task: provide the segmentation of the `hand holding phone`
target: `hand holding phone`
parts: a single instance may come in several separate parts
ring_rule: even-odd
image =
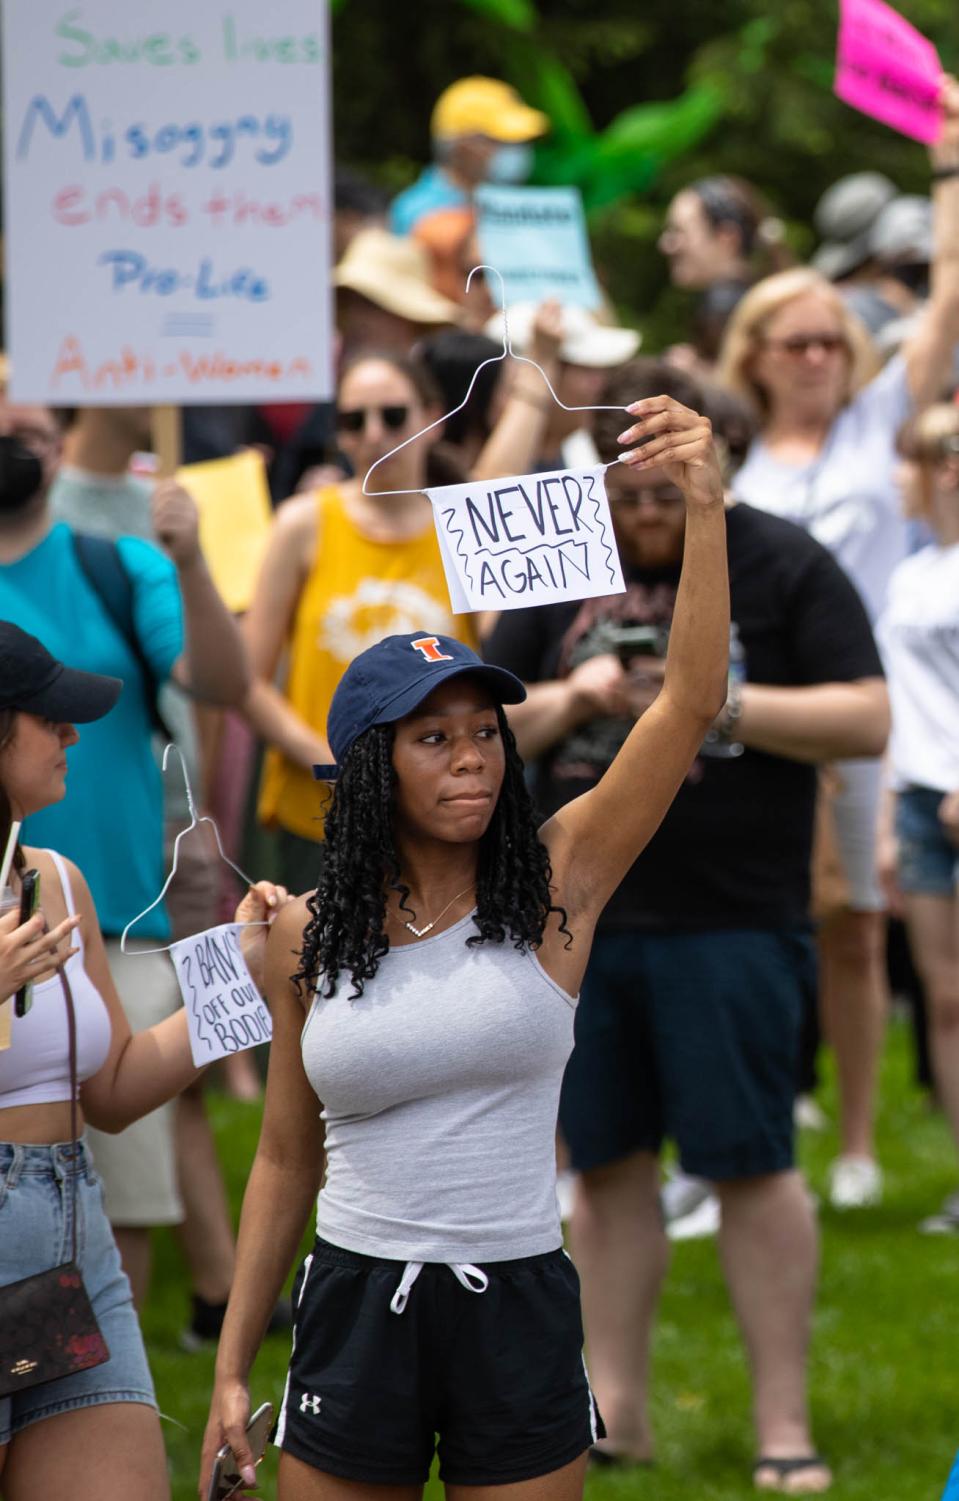
[[[26,923],[35,913],[39,905],[40,887],[40,877],[37,869],[29,869],[23,873],[21,880],[21,894],[19,918],[20,925]],[[32,984],[27,983],[16,992],[15,1005],[15,1016],[20,1017],[25,1016],[32,1004]]]
[[[225,1445],[218,1450],[211,1475],[207,1501],[224,1501],[238,1494],[246,1485],[239,1472],[233,1451],[229,1445]],[[265,1402],[253,1413],[246,1425],[245,1432],[255,1467],[262,1461],[273,1424],[274,1410],[271,1403]]]

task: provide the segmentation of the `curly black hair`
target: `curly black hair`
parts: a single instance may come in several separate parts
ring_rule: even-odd
[[[392,760],[393,726],[375,726],[358,737],[345,757],[326,816],[324,862],[317,888],[307,901],[311,917],[304,933],[299,968],[291,979],[307,995],[322,983],[327,997],[335,993],[340,972],[348,969],[355,989],[349,999],[358,999],[390,947],[385,927],[388,890],[398,891],[403,910],[410,890],[403,880],[393,834],[393,807],[396,776]],[[476,892],[475,932],[467,941],[469,945],[510,940],[518,950],[538,948],[551,913],[560,915],[560,931],[569,938],[566,910],[551,901],[551,869],[547,850],[540,840],[522,761],[501,706],[495,709],[505,750],[505,777],[492,819],[480,842]]]

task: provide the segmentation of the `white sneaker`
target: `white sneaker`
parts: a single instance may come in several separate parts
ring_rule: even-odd
[[[671,1241],[681,1241],[712,1236],[718,1232],[721,1219],[721,1210],[718,1198],[710,1189],[705,1197],[695,1207],[683,1216],[670,1220],[667,1225],[667,1235]]]
[[[807,1094],[796,1097],[794,1108],[794,1123],[797,1129],[819,1132],[825,1131],[829,1125],[829,1119],[813,1096]]]
[[[921,1221],[918,1228],[920,1233],[928,1235],[959,1235],[959,1191],[949,1196],[944,1202],[939,1212]]]
[[[712,1189],[707,1181],[686,1174],[680,1168],[671,1169],[660,1191],[660,1197],[664,1219],[669,1223],[683,1218],[691,1213],[712,1196]]]
[[[883,1175],[878,1163],[871,1158],[856,1156],[842,1156],[831,1165],[829,1176],[829,1201],[833,1208],[841,1210],[874,1206],[881,1202],[883,1190]]]

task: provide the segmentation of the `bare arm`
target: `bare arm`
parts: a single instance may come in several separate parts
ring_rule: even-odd
[[[625,437],[625,441],[655,435],[629,458],[632,467],[662,466],[667,478],[684,492],[687,509],[682,573],[675,603],[663,687],[656,701],[638,720],[613,763],[595,787],[560,810],[545,826],[542,835],[549,849],[559,896],[571,918],[596,916],[661,823],[725,697],[728,666],[729,601],[723,485],[709,422],[666,396],[642,401],[629,409],[640,419]]]
[[[298,765],[308,768],[317,762],[328,762],[332,756],[324,737],[294,710],[274,681],[282,651],[290,632],[299,599],[313,560],[316,543],[316,499],[313,494],[289,500],[278,510],[251,606],[243,626],[250,654],[253,682],[244,704],[244,714],[257,733]]]
[[[732,737],[750,748],[797,761],[819,763],[832,760],[882,755],[890,728],[888,693],[883,679],[876,677],[849,682],[834,682],[801,687],[743,684],[741,691],[742,714],[732,730]]]
[[[938,398],[951,373],[954,351],[959,338],[959,176],[953,175],[933,182],[934,228],[934,254],[931,269],[930,297],[917,330],[904,349],[909,387],[916,405],[921,407]],[[959,168],[959,84],[954,78],[945,77],[943,89],[945,120],[942,138],[931,150],[933,172]]]
[[[151,504],[155,534],[176,565],[184,611],[185,649],[171,671],[175,680],[195,698],[209,704],[227,707],[241,703],[249,685],[249,670],[244,645],[238,627],[216,589],[200,549],[197,508],[189,493],[173,480],[159,482]]]
[[[502,379],[508,382],[501,414],[472,468],[471,479],[482,480],[527,473],[542,451],[552,399],[539,373],[527,364],[513,362],[506,365]],[[528,356],[541,365],[554,387],[559,373],[559,351],[562,335],[562,308],[558,302],[548,301],[537,309]]]
[[[249,1412],[248,1375],[279,1292],[291,1266],[321,1181],[323,1166],[323,1130],[319,1103],[304,1073],[299,1042],[304,1020],[303,1004],[290,981],[308,915],[305,898],[288,903],[275,922],[266,950],[266,989],[274,1024],[263,1120],[257,1152],[244,1196],[237,1246],[236,1268],[217,1354],[215,1384],[201,1462],[201,1495],[205,1496],[214,1454],[221,1444],[229,1441],[241,1464],[250,1460],[243,1430]]]

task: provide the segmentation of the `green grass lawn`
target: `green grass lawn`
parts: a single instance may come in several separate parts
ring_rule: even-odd
[[[821,1212],[823,1263],[812,1359],[811,1388],[817,1443],[835,1468],[835,1501],[939,1501],[959,1442],[959,1241],[918,1235],[915,1226],[956,1184],[955,1162],[944,1125],[912,1086],[909,1040],[902,1024],[892,1027],[884,1065],[880,1141],[887,1186],[882,1208],[840,1216],[824,1207]],[[753,1449],[746,1368],[718,1269],[713,1240],[677,1245],[659,1322],[655,1353],[654,1416],[660,1456],[656,1470],[590,1475],[586,1496],[595,1501],[728,1501],[749,1494]],[[188,1301],[183,1271],[171,1236],[158,1237],[155,1285],[144,1329],[163,1414],[175,1501],[195,1497],[197,1459],[212,1378],[213,1354],[183,1355],[176,1344]],[[238,1206],[257,1136],[259,1108],[213,1096],[211,1106],[234,1204]],[[271,1338],[261,1354],[252,1379],[253,1402],[281,1400],[288,1342]],[[804,1137],[801,1154],[813,1188],[822,1193],[827,1165],[836,1150],[833,1133]],[[274,1496],[275,1450],[261,1469],[264,1497]],[[823,1090],[823,1105],[835,1116],[832,1081]],[[443,1494],[434,1480],[426,1495],[435,1501]]]

